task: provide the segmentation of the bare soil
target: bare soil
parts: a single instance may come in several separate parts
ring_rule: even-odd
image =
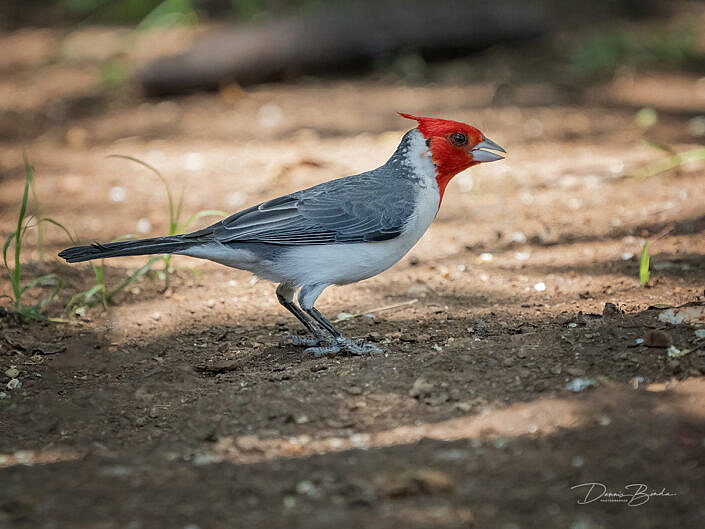
[[[696,335],[697,324],[674,325],[658,320],[663,307],[705,303],[705,182],[698,162],[645,179],[640,169],[665,154],[642,143],[643,136],[682,151],[702,143],[692,109],[702,110],[701,81],[685,75],[631,77],[594,87],[577,97],[548,83],[515,82],[500,92],[492,82],[447,82],[418,88],[378,79],[313,81],[197,95],[166,101],[144,100],[129,86],[105,93],[90,46],[75,45],[78,56],[52,61],[62,37],[49,31],[26,31],[0,36],[4,57],[0,62],[0,225],[4,236],[13,231],[23,182],[22,150],[34,164],[42,214],[60,221],[85,241],[106,241],[147,228],[144,237],[168,231],[168,200],[160,181],[145,169],[108,154],[132,155],[159,167],[177,195],[183,188],[185,215],[204,209],[233,210],[332,178],[373,168],[385,160],[410,124],[395,115],[397,110],[472,122],[509,151],[507,159],[458,176],[448,189],[436,222],[409,255],[386,273],[356,285],[327,289],[318,308],[333,319],[343,312],[357,316],[339,323],[344,333],[380,343],[384,354],[314,358],[279,342],[280,335],[301,329],[276,302],[273,284],[252,281],[247,273],[196,260],[175,257],[170,289],[150,275],[131,285],[106,308],[97,306],[61,325],[19,321],[7,314],[0,322],[0,361],[4,371],[14,365],[22,385],[0,398],[0,526],[16,528],[416,527],[697,528],[705,518],[705,345]],[[25,255],[27,278],[51,271],[64,278],[64,289],[48,311],[57,317],[72,294],[95,283],[90,265],[67,266],[53,255],[71,243],[58,229],[46,227],[44,262],[32,234]],[[597,501],[582,505],[587,489],[570,487],[595,481],[615,493],[640,482],[659,494],[640,506]],[[106,261],[107,284],[114,285],[145,262],[142,258]],[[638,258],[643,238],[649,238],[653,274],[647,289],[638,282]],[[645,132],[635,123],[635,110],[646,103],[659,109],[659,123]],[[135,64],[156,52],[138,41]],[[163,45],[177,50],[190,36],[180,35]],[[669,357],[668,343],[688,354]]]

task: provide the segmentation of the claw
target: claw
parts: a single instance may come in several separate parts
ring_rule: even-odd
[[[341,339],[335,343],[324,346],[314,347],[310,347],[304,350],[304,353],[313,355],[317,357],[328,355],[336,354],[342,351],[348,352],[355,355],[362,355],[372,353],[380,353],[383,351],[378,347],[371,343],[362,343],[362,340],[355,340]]]

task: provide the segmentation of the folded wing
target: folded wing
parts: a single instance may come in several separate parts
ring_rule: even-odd
[[[283,245],[307,245],[382,241],[392,239],[400,235],[413,210],[415,196],[413,186],[406,182],[390,181],[367,174],[330,181],[308,189],[268,201],[235,214],[212,226],[186,236],[195,237],[211,236],[223,244],[241,242],[256,242]]]

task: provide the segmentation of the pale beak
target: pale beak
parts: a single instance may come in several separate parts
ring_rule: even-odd
[[[504,156],[481,149],[488,149],[502,152],[503,153],[507,153],[503,148],[493,141],[483,136],[482,141],[477,144],[471,149],[470,153],[472,156],[474,161],[479,162],[489,162],[503,159]]]

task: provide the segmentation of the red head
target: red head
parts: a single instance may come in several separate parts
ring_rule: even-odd
[[[418,129],[427,141],[433,162],[436,167],[436,178],[442,199],[443,193],[448,182],[458,173],[478,163],[487,162],[502,159],[500,155],[482,149],[490,149],[505,152],[503,148],[485,137],[477,128],[460,122],[435,118],[419,117],[404,113],[399,113],[402,117],[418,121]]]

